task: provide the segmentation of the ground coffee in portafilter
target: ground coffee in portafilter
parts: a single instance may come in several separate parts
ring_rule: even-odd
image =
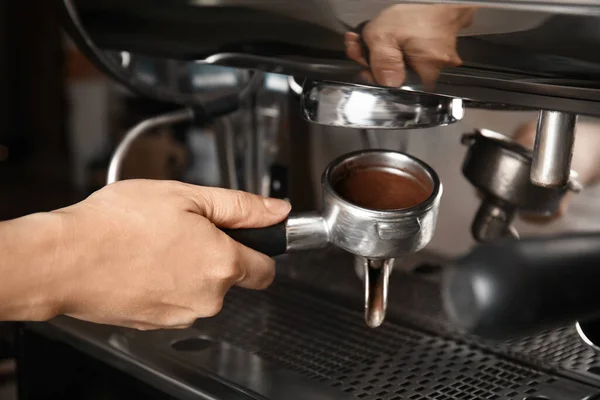
[[[431,191],[416,179],[402,172],[374,167],[368,168],[358,168],[350,171],[334,185],[335,192],[347,201],[361,207],[373,210],[390,210],[410,208],[422,203],[431,195]]]

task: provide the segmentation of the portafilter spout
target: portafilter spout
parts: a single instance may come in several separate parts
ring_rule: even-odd
[[[372,328],[376,328],[382,324],[385,318],[387,307],[387,303],[389,282],[389,278],[393,267],[394,259],[379,260],[363,258],[364,274],[365,306],[365,320],[367,325]]]

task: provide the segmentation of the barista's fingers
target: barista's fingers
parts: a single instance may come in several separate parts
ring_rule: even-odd
[[[355,61],[363,66],[367,67],[369,66],[365,56],[359,35],[353,32],[347,32],[344,37],[344,39],[346,50],[346,55],[351,59]]]
[[[359,78],[366,84],[375,84],[375,80],[371,72],[367,70],[363,70],[359,75]]]
[[[272,283],[275,276],[275,261],[271,258],[263,254],[253,250],[236,242],[235,253],[235,264],[240,272],[240,276],[234,285],[248,289],[262,290],[267,288]]]
[[[384,86],[393,87],[399,87],[404,83],[406,74],[403,53],[397,41],[391,36],[377,35],[372,38],[367,35],[365,41],[369,48],[369,58],[371,69],[377,83]]]
[[[456,52],[450,49],[441,48],[436,48],[432,46],[425,53],[416,50],[414,55],[411,50],[406,53],[407,62],[415,71],[419,76],[424,85],[427,90],[434,90],[435,84],[439,77],[443,68],[453,67],[461,65],[462,61]],[[419,42],[417,49],[421,49],[428,44],[426,42]],[[410,45],[414,47],[415,43]]]
[[[404,43],[403,48],[406,62],[419,76],[424,85],[427,90],[433,90],[441,72],[445,68],[455,67],[461,65],[462,61],[456,50],[456,40],[429,39],[411,38]]]
[[[356,33],[352,32],[347,32],[344,37],[345,41],[346,51],[347,56],[354,61],[367,68],[369,68],[369,65],[366,59],[363,49],[360,36]],[[366,84],[375,84],[375,80],[371,72],[368,69],[363,71],[359,74],[359,78]]]
[[[425,89],[431,91],[435,89],[435,84],[441,72],[441,67],[437,63],[421,62],[416,63],[412,63],[411,66],[419,76],[424,85]]]
[[[242,228],[258,228],[270,226],[279,223],[287,217],[291,209],[291,204],[283,200],[263,197],[241,191],[215,188],[208,189],[191,185],[185,185],[187,197],[191,199],[195,205],[194,209],[190,210],[204,216],[218,227],[235,229]]]
[[[362,47],[360,43],[352,42],[345,42],[346,50],[346,55],[352,60],[356,62],[365,67],[369,66],[364,54]]]
[[[349,31],[344,34],[344,41],[347,42],[360,42],[360,36],[359,34],[354,32]]]

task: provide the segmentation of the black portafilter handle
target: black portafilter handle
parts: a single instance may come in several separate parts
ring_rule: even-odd
[[[590,233],[540,238],[533,238],[520,240],[504,239],[488,244],[482,244],[465,256],[455,261],[454,265],[444,272],[442,291],[444,306],[451,320],[468,333],[495,340],[517,339],[579,321],[584,321],[600,316],[600,233]]]
[[[252,249],[269,256],[274,257],[286,253],[287,249],[287,220],[278,224],[263,228],[233,229],[222,229],[226,234],[236,241]]]

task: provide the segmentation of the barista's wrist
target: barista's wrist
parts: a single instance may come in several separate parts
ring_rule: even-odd
[[[0,261],[0,320],[9,321],[45,321],[51,319],[60,313],[61,303],[61,276],[65,266],[62,251],[62,218],[59,214],[51,213],[39,213],[13,220],[0,223],[0,253],[2,257]]]

